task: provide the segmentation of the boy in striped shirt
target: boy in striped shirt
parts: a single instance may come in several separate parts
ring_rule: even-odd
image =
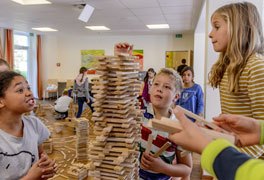
[[[162,117],[166,117],[172,119],[176,119],[172,112],[171,105],[175,103],[179,96],[180,92],[182,88],[182,80],[176,71],[167,68],[163,68],[154,78],[152,86],[150,90],[150,97],[153,109],[153,112],[149,112],[144,114],[145,118],[141,128],[140,156],[140,167],[139,174],[141,179],[148,180],[164,180],[171,179],[171,177],[178,177],[182,179],[189,179],[192,168],[192,162],[191,155],[189,154],[183,157],[180,156],[180,152],[175,144],[173,144],[162,153],[159,157],[156,158],[152,155],[156,152],[168,141],[169,133],[163,132],[148,128],[146,125],[147,121],[152,118],[159,119]],[[145,152],[147,142],[149,135],[154,136],[150,153]]]

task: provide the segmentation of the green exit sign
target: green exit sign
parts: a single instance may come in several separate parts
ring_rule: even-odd
[[[176,34],[175,37],[178,38],[182,38],[182,34]]]

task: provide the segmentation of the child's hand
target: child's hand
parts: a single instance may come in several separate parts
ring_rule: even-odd
[[[41,179],[42,173],[42,167],[41,169],[38,165],[39,161],[36,161],[38,162],[34,163],[27,173],[26,176],[25,176],[19,180],[30,180]]]
[[[141,167],[144,169],[149,170],[160,173],[163,172],[163,168],[166,164],[162,159],[158,157],[156,158],[150,154],[146,152],[144,152],[142,156],[141,163]]]
[[[86,102],[89,103],[90,103],[90,98],[88,98]]]
[[[42,174],[41,178],[46,179],[53,177],[56,174],[57,170],[57,163],[56,165],[55,160],[51,160],[45,153],[42,153],[41,156],[40,160],[38,161],[38,165],[42,170]]]
[[[127,53],[131,55],[132,55],[133,47],[134,46],[130,44],[125,42],[126,43],[121,43],[115,44],[114,50],[114,54],[117,55],[120,53]]]
[[[215,124],[216,124],[226,130],[231,132],[235,135],[237,139],[236,144],[238,146],[246,146],[250,145],[259,144],[261,131],[260,125],[258,121],[252,118],[247,117],[239,115],[223,114],[222,114],[217,117],[213,118]]]

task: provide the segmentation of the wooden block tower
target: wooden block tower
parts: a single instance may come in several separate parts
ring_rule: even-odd
[[[87,149],[88,151],[88,139],[89,121],[85,118],[77,118],[75,119],[76,131],[76,157],[78,161],[83,162],[87,162],[88,158]]]
[[[140,83],[138,80],[138,76],[139,64],[135,62],[135,58],[132,56],[125,55],[123,56],[108,56],[100,60],[97,72],[101,77],[92,81],[93,85],[92,89],[95,99],[93,106],[94,106],[95,111],[92,116],[92,120],[94,121],[94,130],[95,138],[90,141],[89,150],[89,160],[91,161],[90,165],[89,176],[93,176],[96,179],[138,179],[138,158],[139,154],[137,150],[138,146],[137,143],[140,136],[140,130],[141,114],[139,108],[139,104],[137,99],[140,88]]]

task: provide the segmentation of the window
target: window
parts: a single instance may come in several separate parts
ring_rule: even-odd
[[[36,35],[32,33],[14,31],[14,37],[13,35],[14,43],[14,70],[18,72],[24,76],[27,80],[28,81],[34,95],[37,99],[37,71],[36,49]]]
[[[30,50],[29,41],[29,35],[28,33],[16,32],[14,34],[14,70],[20,72],[23,76],[27,78],[28,70],[28,66],[29,58],[28,60],[29,54],[29,48]]]

